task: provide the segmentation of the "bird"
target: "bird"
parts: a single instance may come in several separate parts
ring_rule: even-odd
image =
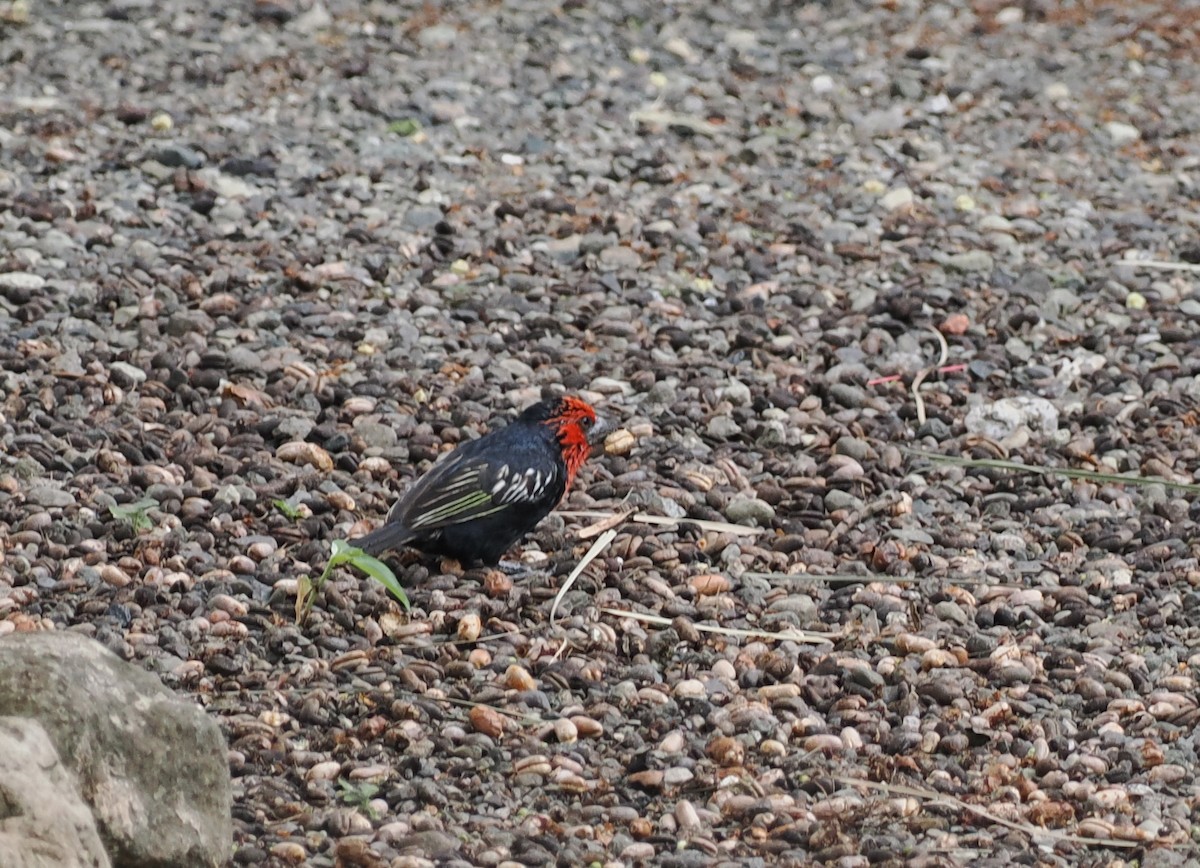
[[[504,554],[537,526],[562,499],[596,443],[610,426],[587,402],[570,395],[541,400],[523,410],[512,423],[466,443],[439,459],[391,508],[382,526],[348,543],[373,557],[405,546],[455,559],[464,564],[497,565]]]

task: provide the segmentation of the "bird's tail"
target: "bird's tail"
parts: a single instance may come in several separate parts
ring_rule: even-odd
[[[349,544],[360,549],[369,555],[376,556],[402,545],[417,536],[413,531],[401,524],[389,522],[359,538],[353,540],[349,540]]]

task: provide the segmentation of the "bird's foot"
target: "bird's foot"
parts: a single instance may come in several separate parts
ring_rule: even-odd
[[[537,568],[518,561],[501,560],[496,565],[498,569],[507,575],[512,578],[525,578],[538,572]]]

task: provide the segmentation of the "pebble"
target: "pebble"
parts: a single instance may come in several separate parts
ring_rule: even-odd
[[[152,150],[148,155],[149,159],[169,168],[176,168],[199,169],[205,164],[205,156],[194,149],[179,145],[172,145]]]
[[[881,206],[887,210],[894,210],[911,207],[915,198],[912,190],[907,187],[897,187],[887,191],[881,198],[880,201]]]
[[[743,383],[735,378],[730,378],[727,382],[723,390],[724,397],[728,400],[735,406],[745,406],[750,404],[752,399],[751,389]]]
[[[994,269],[994,263],[991,254],[982,250],[972,250],[951,255],[945,259],[945,266],[950,270],[962,273],[989,272]]]
[[[26,494],[26,499],[30,502],[45,508],[58,508],[62,509],[76,506],[76,497],[68,491],[58,488],[47,486],[35,486],[30,488]]]
[[[679,699],[702,699],[707,697],[707,691],[702,682],[696,679],[685,679],[678,682],[675,686],[673,692],[674,696]]]
[[[144,370],[126,362],[116,361],[109,365],[110,376],[115,383],[123,388],[130,389],[136,388],[146,381],[147,375]]]
[[[1011,398],[1004,398],[986,405],[979,405],[968,411],[964,419],[964,425],[969,432],[982,435],[997,441],[1003,441],[1017,433],[1021,429],[1045,433],[1057,431],[1059,424],[1059,413],[1054,404],[1043,398],[1032,396],[1019,396]]]
[[[640,255],[630,247],[620,246],[608,247],[599,253],[601,268],[613,270],[636,270],[641,266],[642,260]]]
[[[23,293],[19,298],[29,299],[30,295],[43,289],[46,285],[46,279],[39,275],[27,272],[14,272],[0,273],[0,291],[12,299],[15,292]]]
[[[1140,129],[1130,124],[1112,120],[1104,125],[1104,129],[1112,143],[1116,147],[1122,147],[1138,140],[1141,136]]]
[[[725,510],[725,516],[732,524],[743,524],[753,526],[767,526],[775,519],[775,508],[759,498],[747,497],[737,497],[730,501]]]
[[[830,511],[841,510],[858,510],[864,508],[864,503],[862,499],[857,497],[850,493],[839,489],[830,489],[824,497],[826,509]]]
[[[741,432],[741,427],[735,420],[728,416],[713,416],[706,425],[706,433],[711,437],[722,440],[730,439],[738,436]]]
[[[331,781],[337,778],[341,772],[341,763],[336,761],[325,761],[314,764],[306,771],[304,776],[306,780],[313,781]]]

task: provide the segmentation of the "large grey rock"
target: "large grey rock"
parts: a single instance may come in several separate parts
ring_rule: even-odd
[[[123,661],[94,640],[71,632],[16,633],[0,639],[0,714],[34,718],[44,727],[64,764],[74,772],[114,865],[144,868],[223,865],[232,852],[232,794],[225,743],[217,725],[194,704],[176,696],[149,673]]]
[[[91,813],[81,796],[74,775],[64,768],[48,734],[38,722],[26,718],[0,717],[0,864],[6,868],[106,868],[110,865]]]

